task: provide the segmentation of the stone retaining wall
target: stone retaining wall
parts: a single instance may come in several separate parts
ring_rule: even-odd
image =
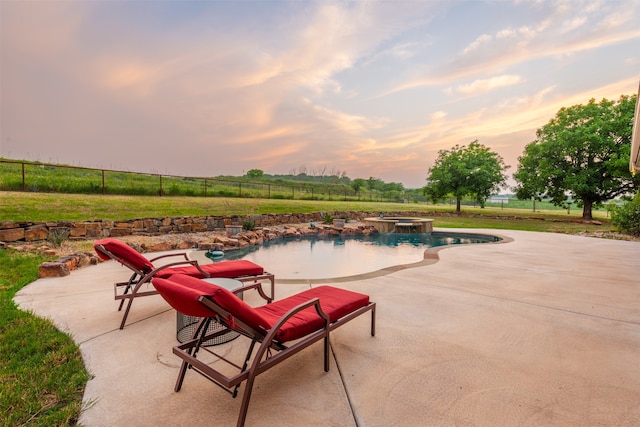
[[[145,218],[121,221],[101,220],[92,221],[22,222],[6,221],[0,222],[0,242],[31,242],[52,239],[56,233],[63,232],[68,233],[68,238],[86,240],[108,237],[119,237],[131,235],[158,235],[178,233],[192,233],[221,230],[230,225],[242,225],[244,221],[252,220],[256,227],[263,227],[293,223],[322,222],[322,213],[312,213],[310,214],[269,214],[245,216],[208,216],[184,217]]]
[[[241,226],[246,221],[252,220],[256,227],[265,227],[288,224],[297,224],[315,222],[319,224],[323,221],[324,212],[317,212],[306,214],[267,214],[255,215],[175,217],[153,218],[144,218],[120,221],[105,220],[85,221],[62,221],[52,222],[4,221],[0,222],[0,242],[33,242],[51,239],[59,232],[68,233],[68,239],[88,240],[109,237],[119,237],[131,235],[158,235],[178,233],[193,233],[211,231],[224,230],[226,226],[237,225]],[[331,216],[360,221],[366,217],[379,215],[378,213],[366,212],[332,212]],[[433,213],[407,212],[386,212],[385,216],[412,216],[433,215]]]

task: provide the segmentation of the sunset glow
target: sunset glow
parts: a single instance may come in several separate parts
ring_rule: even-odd
[[[360,2],[324,1],[49,1],[4,1],[0,3],[1,68],[0,157],[186,176],[242,175],[247,170],[260,169],[269,174],[286,174],[300,167],[346,171],[351,179],[373,177],[415,188],[422,186],[438,151],[478,140],[502,156],[513,172],[526,144],[535,139],[535,131],[547,123],[561,107],[635,94],[640,76],[640,2],[631,0],[551,2],[543,1],[382,1]]]

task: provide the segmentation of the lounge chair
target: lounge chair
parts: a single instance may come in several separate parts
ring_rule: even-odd
[[[183,360],[175,386],[176,393],[180,390],[188,367],[202,375],[235,397],[242,382],[246,381],[237,427],[242,427],[245,422],[253,385],[257,376],[317,341],[324,340],[324,371],[329,372],[329,336],[330,332],[367,311],[371,311],[371,336],[375,336],[375,303],[370,301],[367,295],[328,286],[320,286],[259,307],[253,308],[235,295],[254,288],[266,299],[260,283],[249,284],[232,292],[208,282],[184,275],[174,275],[167,279],[153,278],[152,283],[164,299],[179,312],[202,318],[190,340],[173,348],[173,353]],[[227,329],[207,333],[208,324],[213,320],[251,339],[245,359],[239,363],[232,362],[201,344],[220,334],[227,333]],[[214,359],[207,364],[197,356],[203,351],[207,360]],[[228,376],[221,370],[238,372]],[[259,345],[251,361],[256,344]]]
[[[186,253],[172,253],[148,259],[128,245],[116,239],[108,238],[94,242],[94,248],[99,257],[104,260],[114,259],[134,272],[127,282],[119,282],[114,284],[115,300],[121,300],[117,311],[121,311],[125,300],[129,300],[120,324],[120,329],[124,328],[134,298],[158,294],[154,288],[147,290],[141,290],[142,285],[149,284],[152,277],[166,277],[176,274],[183,274],[199,278],[217,277],[232,278],[245,282],[269,280],[271,284],[271,299],[274,294],[274,275],[264,271],[264,268],[248,260],[234,260],[202,265],[194,260],[190,260]],[[162,258],[179,257],[181,260],[157,267],[152,263]]]

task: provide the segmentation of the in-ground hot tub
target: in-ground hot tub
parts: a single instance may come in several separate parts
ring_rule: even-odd
[[[431,233],[433,230],[433,219],[420,218],[414,217],[372,217],[370,218],[365,218],[364,221],[365,225],[374,227],[381,233]]]

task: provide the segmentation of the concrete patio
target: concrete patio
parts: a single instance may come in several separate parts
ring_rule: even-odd
[[[460,230],[502,235],[512,242],[452,247],[438,252],[440,260],[433,264],[397,271],[385,276],[369,276],[333,285],[369,294],[377,304],[377,336],[369,336],[368,314],[337,330],[332,336],[332,363],[330,373],[323,372],[321,342],[261,375],[256,381],[247,419],[247,426],[568,426],[640,426],[640,243],[556,234],[501,230]],[[93,377],[87,384],[80,423],[85,426],[112,426],[191,425],[234,426],[241,399],[235,399],[193,372],[188,372],[181,392],[173,392],[180,361],[171,351],[176,342],[176,313],[158,296],[136,299],[125,330],[118,330],[121,316],[113,299],[113,282],[128,279],[130,271],[113,261],[76,270],[69,277],[40,279],[21,290],[15,299],[21,308],[52,319],[57,326],[73,336]],[[280,298],[308,288],[309,284],[276,283],[276,296]],[[224,353],[242,344],[240,338],[217,348]]]

